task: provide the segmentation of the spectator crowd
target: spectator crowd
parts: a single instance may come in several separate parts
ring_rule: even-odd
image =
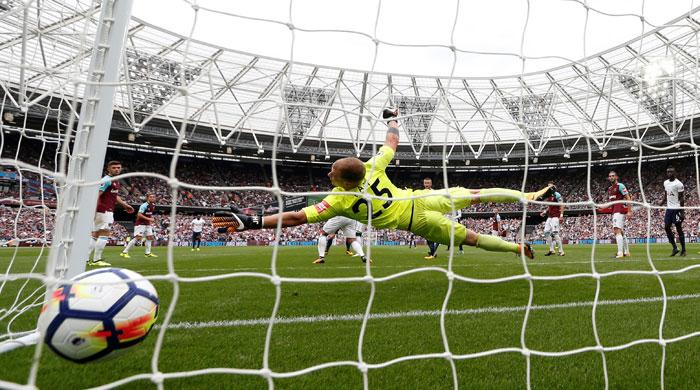
[[[181,185],[173,190],[166,180],[152,176],[134,176],[122,180],[122,198],[133,205],[141,204],[149,191],[156,194],[158,205],[170,205],[175,195],[178,206],[199,207],[202,214],[211,214],[213,209],[235,204],[243,208],[252,207],[273,208],[277,199],[271,190],[273,181],[270,165],[186,157],[180,157],[175,174]],[[685,186],[685,205],[700,206],[693,159],[678,160],[643,163],[643,170],[634,164],[592,168],[589,177],[586,168],[565,168],[553,170],[532,170],[528,172],[525,189],[529,191],[541,188],[550,180],[554,181],[565,202],[570,203],[593,201],[600,204],[606,201],[607,174],[610,169],[616,170],[621,182],[627,186],[634,201],[653,206],[663,206],[665,169],[672,162]],[[2,166],[0,172],[0,241],[51,238],[56,194],[51,178],[14,166]],[[331,190],[326,169],[310,165],[295,167],[278,163],[276,174],[280,188],[291,193],[325,191]],[[448,185],[470,188],[486,188],[491,187],[522,188],[523,172],[483,172],[449,172]],[[171,162],[170,156],[110,150],[106,159],[123,161],[124,172],[150,172],[168,176]],[[638,204],[627,218],[626,233],[628,237],[666,237],[662,225],[664,209],[650,209]],[[430,174],[408,167],[390,167],[387,174],[398,187],[421,189],[423,177],[432,177],[436,189],[442,188],[443,176],[441,172]],[[593,238],[593,215],[566,216],[562,225],[562,238],[571,241]],[[206,227],[202,238],[206,241],[229,241],[265,243],[273,242],[277,236],[275,230],[245,232],[222,236]],[[318,224],[282,229],[279,239],[282,243],[315,240],[319,229]],[[177,213],[174,240],[181,243],[190,239],[192,214]],[[490,233],[492,221],[488,218],[467,218],[461,222],[477,232]],[[374,238],[390,241],[407,241],[410,233],[378,230]],[[697,209],[686,212],[686,233],[694,237],[700,214]],[[598,238],[609,238],[611,224],[609,215],[598,215]],[[170,216],[157,215],[156,219],[157,237],[166,241]],[[114,223],[113,236],[118,241],[130,234],[131,224]],[[492,213],[494,205],[480,203],[462,211],[466,213]],[[45,159],[26,157],[25,162],[50,170],[54,162]],[[520,202],[497,206],[502,213],[522,210]],[[504,221],[509,232],[516,232],[520,225],[520,219]],[[530,237],[543,237],[543,224],[535,225]],[[570,204],[567,209],[590,209],[590,206]],[[529,210],[539,211],[545,207],[530,206]]]

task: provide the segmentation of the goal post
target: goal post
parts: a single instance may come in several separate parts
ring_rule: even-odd
[[[97,190],[103,169],[112,119],[115,90],[119,81],[119,69],[132,8],[133,0],[106,0],[101,5],[100,15],[88,73],[85,84],[77,128],[65,175],[61,177],[58,172],[61,167],[57,167],[55,181],[58,188],[55,228],[46,268],[46,276],[50,279],[68,279],[84,272],[89,253],[89,244],[98,194]],[[0,353],[5,353],[21,347],[33,345],[41,339],[38,331],[16,338],[11,338],[0,343]],[[47,294],[50,294],[51,285],[47,283]],[[19,107],[26,111],[27,107]]]
[[[119,70],[125,41],[133,4],[133,0],[107,0],[102,3],[99,21],[82,102],[79,120],[62,191],[60,192],[56,214],[56,225],[47,267],[47,274],[63,278],[70,278],[84,271],[89,252],[89,244],[98,192],[99,181],[102,175],[112,119],[115,90],[119,82]]]

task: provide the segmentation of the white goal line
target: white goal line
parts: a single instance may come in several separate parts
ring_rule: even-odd
[[[177,269],[178,274],[209,272],[228,272],[251,271],[259,271],[265,267],[216,267],[212,268]],[[363,265],[358,262],[353,265],[347,265],[337,266],[333,265],[327,266],[310,265],[306,266],[276,266],[275,270],[312,270],[326,269],[330,270],[347,269],[364,269]],[[453,263],[451,268],[469,268],[486,267],[509,266],[522,266],[522,263],[497,263]],[[528,263],[528,267],[537,266],[555,266],[565,264],[591,264],[590,260],[575,261],[539,262],[535,261]],[[381,264],[372,264],[371,269],[413,269],[410,264],[403,265]],[[700,257],[689,256],[680,258],[670,258],[654,259],[653,262],[678,261],[676,262],[700,260]],[[642,259],[626,259],[623,263],[649,263],[648,258]],[[622,262],[616,258],[609,260],[595,260],[595,264],[608,263],[614,263],[619,264]],[[135,271],[145,275],[154,270],[152,269],[136,269]],[[448,265],[438,264],[434,264],[439,267],[445,267]],[[455,260],[459,260],[459,256],[455,256]],[[638,270],[622,270],[625,271],[640,271]]]
[[[264,318],[233,320],[198,322],[181,322],[169,324],[167,329],[187,329],[220,328],[269,325],[270,317]],[[364,313],[357,314],[333,314],[313,316],[283,317],[276,317],[273,324],[288,324],[347,321],[363,321]],[[446,310],[445,315],[468,315],[496,313],[526,312],[527,305],[522,306],[488,307],[471,309],[451,310]],[[369,314],[368,319],[383,319],[429,317],[440,317],[441,310],[415,310],[411,311],[390,312]],[[598,301],[597,306],[610,306],[632,304],[639,304],[663,302],[665,297],[659,296],[657,297],[648,297]],[[531,311],[543,311],[583,307],[590,307],[594,306],[594,301],[579,301],[556,304],[538,305],[529,306]],[[667,301],[679,301],[700,298],[700,293],[666,296]],[[154,326],[160,330],[162,325]]]

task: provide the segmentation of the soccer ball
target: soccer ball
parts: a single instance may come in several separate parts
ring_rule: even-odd
[[[85,363],[102,357],[113,351],[133,346],[146,338],[157,318],[159,301],[155,287],[147,280],[120,282],[129,279],[139,279],[144,278],[139,274],[130,270],[115,268],[104,268],[83,273],[73,278],[71,283],[62,285],[56,289],[43,307],[38,323],[38,328],[45,343],[56,353],[65,358],[78,363]]]

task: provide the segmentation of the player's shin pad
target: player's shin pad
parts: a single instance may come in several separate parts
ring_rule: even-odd
[[[217,211],[212,219],[212,226],[220,233],[232,233],[238,231],[256,229],[262,229],[262,220],[261,216],[253,216],[225,211]]]

